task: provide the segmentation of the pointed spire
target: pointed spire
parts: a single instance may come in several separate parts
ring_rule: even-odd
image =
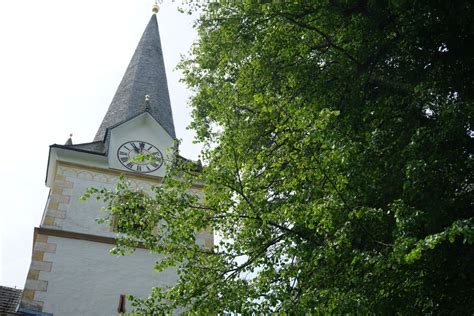
[[[66,141],[65,146],[69,146],[73,145],[72,138],[73,134],[71,133],[69,136],[68,140]]]
[[[142,113],[147,110],[169,134],[171,137],[176,138],[175,133],[169,95],[162,51],[156,15],[153,14],[144,32],[133,56],[106,114],[100,127],[95,137],[94,141],[104,140],[106,129],[120,123],[132,118]],[[146,95],[148,95],[148,101],[144,103],[143,101]]]

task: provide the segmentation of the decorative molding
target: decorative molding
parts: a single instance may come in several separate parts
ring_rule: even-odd
[[[58,160],[57,163],[57,173],[63,174],[67,176],[91,180],[104,183],[115,184],[121,175],[125,175],[130,182],[138,187],[142,187],[144,185],[160,185],[164,179],[159,176],[150,176],[152,175],[134,173],[123,170],[111,169],[106,169],[74,163]],[[192,188],[200,190],[205,186],[202,184],[193,184]],[[64,173],[66,169],[68,172]]]
[[[52,229],[41,227],[35,227],[35,233],[51,236],[65,238],[80,240],[109,244],[116,245],[116,238],[89,234],[75,232],[69,231]],[[136,248],[141,248],[146,249],[141,242]]]
[[[144,174],[137,174],[121,170],[109,169],[105,169],[68,162],[58,160],[58,173],[71,177],[112,184],[115,184],[119,178],[122,174],[126,176],[128,180],[132,182],[132,183],[136,181],[141,183],[158,185],[162,183],[162,177],[156,176],[152,176]]]
[[[75,232],[69,231],[52,229],[41,227],[35,227],[35,234],[39,234],[47,236],[51,236],[65,238],[80,240],[110,244],[115,245],[117,240],[116,238],[82,233]],[[206,247],[212,247],[214,244],[214,239],[213,235],[209,230],[205,230],[198,234],[199,237],[203,239]],[[139,243],[137,248],[148,249],[141,243]]]

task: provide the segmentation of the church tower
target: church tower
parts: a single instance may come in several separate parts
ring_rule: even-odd
[[[156,14],[153,14],[146,28],[107,112],[92,143],[73,144],[70,138],[65,145],[50,145],[46,179],[50,192],[40,225],[34,231],[32,259],[19,310],[32,315],[116,315],[120,312],[132,310],[124,304],[124,295],[129,294],[139,297],[147,297],[153,287],[165,287],[173,285],[177,280],[176,271],[169,269],[157,274],[153,269],[157,256],[144,249],[137,249],[133,254],[117,257],[108,254],[115,242],[115,232],[107,225],[95,223],[95,219],[102,216],[99,203],[91,199],[84,202],[79,200],[88,187],[100,187],[113,188],[121,174],[125,174],[133,185],[146,191],[150,186],[159,184],[165,172],[165,165],[176,138]],[[133,162],[133,157],[139,153],[154,155],[157,159],[153,162]],[[208,233],[199,233],[197,242],[206,245],[212,245],[212,235]]]

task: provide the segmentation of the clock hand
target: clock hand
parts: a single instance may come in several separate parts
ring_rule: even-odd
[[[140,151],[136,145],[134,145],[136,144],[132,142],[131,144],[133,148],[136,153],[140,153]]]

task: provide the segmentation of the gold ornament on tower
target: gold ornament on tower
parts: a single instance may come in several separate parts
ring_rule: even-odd
[[[160,8],[159,4],[163,3],[162,2],[161,0],[157,1],[159,0],[155,1],[155,3],[152,8],[152,12],[155,14],[157,14],[159,12]]]

